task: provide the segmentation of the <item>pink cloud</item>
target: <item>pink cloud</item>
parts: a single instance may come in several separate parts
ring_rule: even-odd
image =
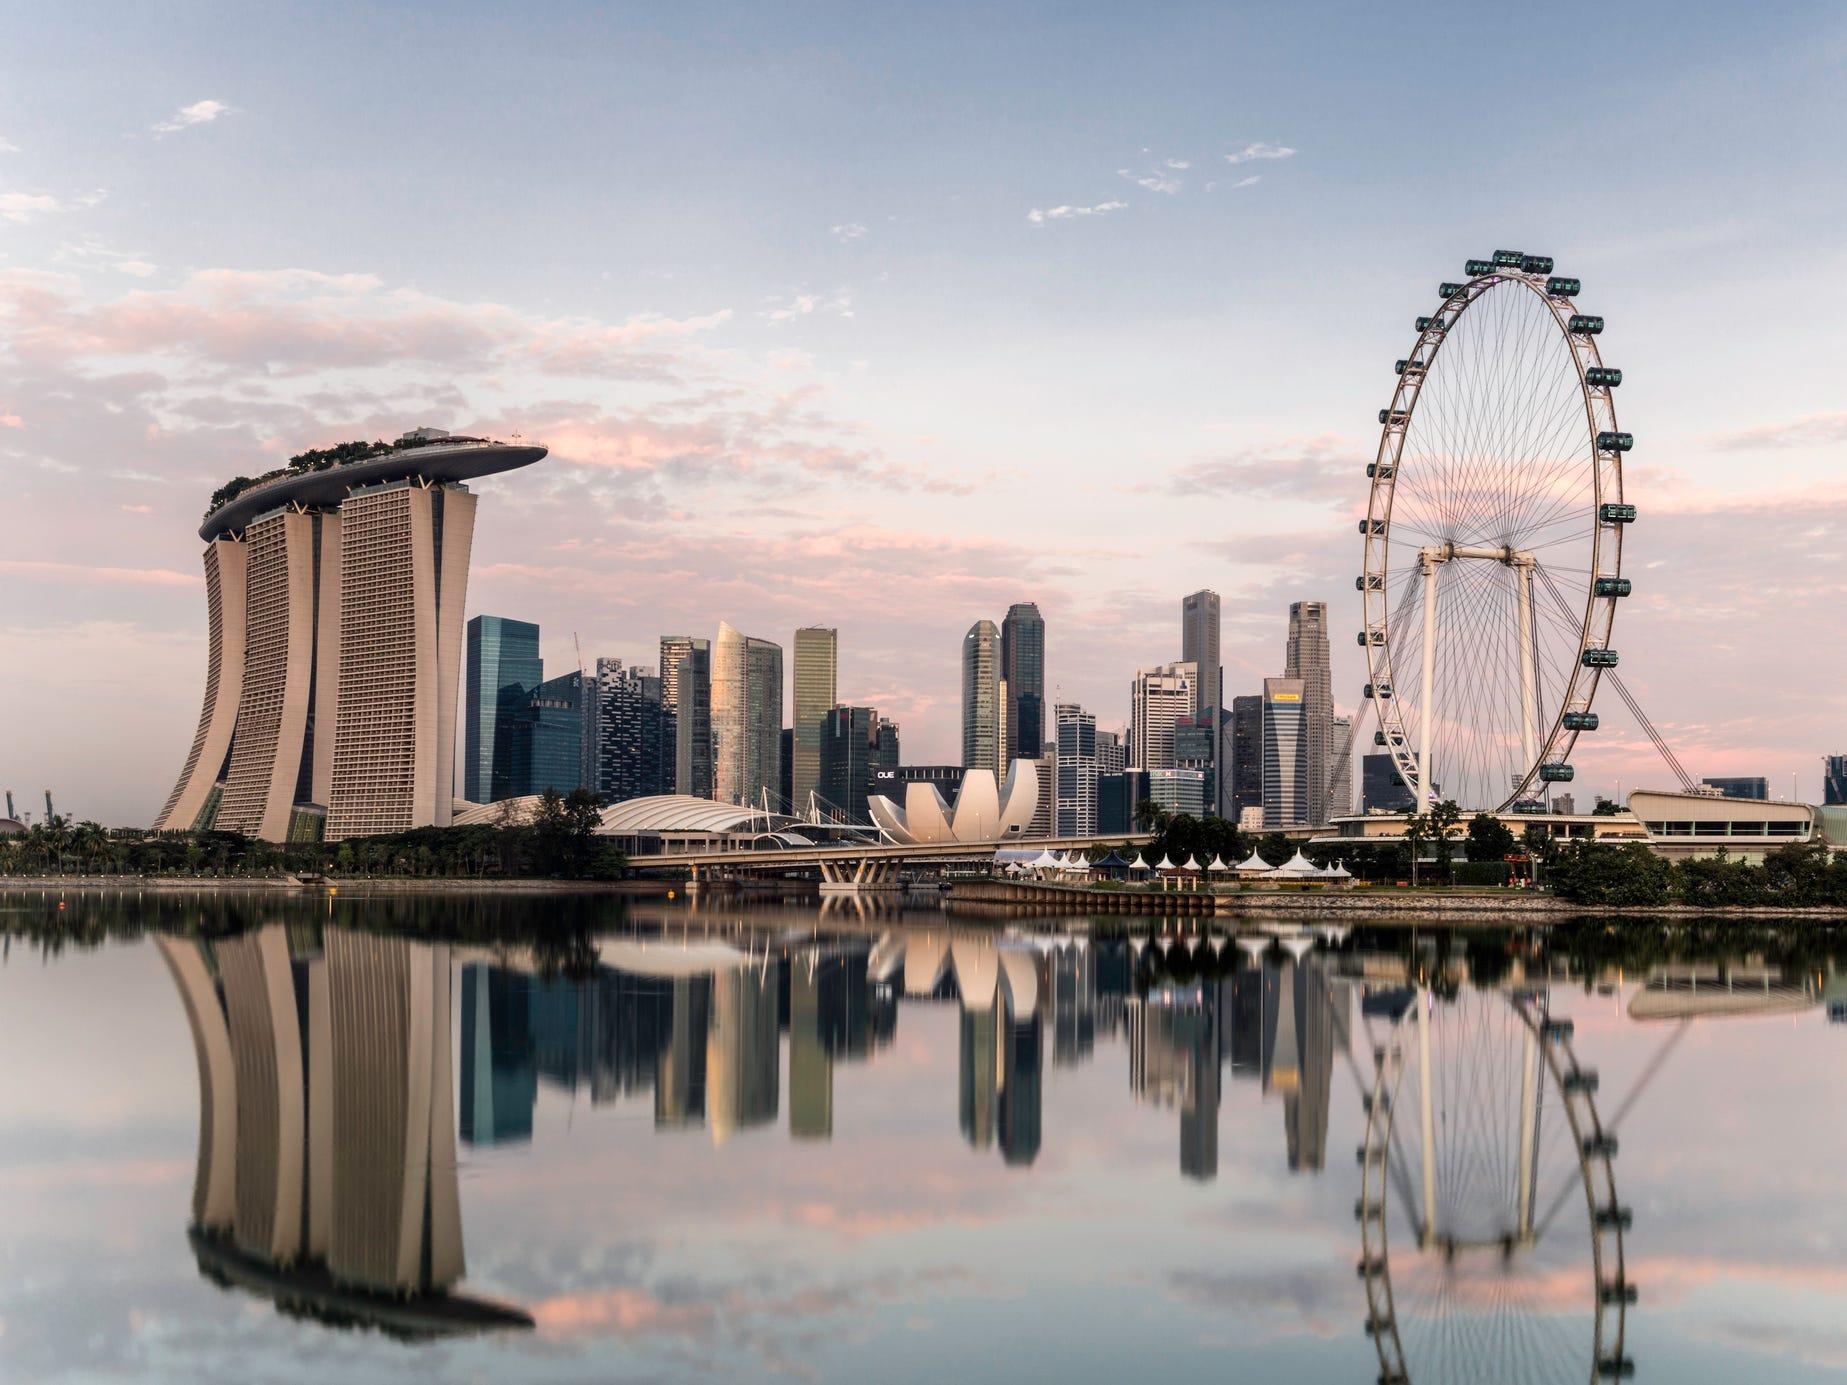
[[[0,574],[28,578],[42,578],[65,582],[93,583],[106,585],[160,587],[187,587],[203,585],[203,578],[199,575],[164,569],[127,568],[41,560],[0,559]]]

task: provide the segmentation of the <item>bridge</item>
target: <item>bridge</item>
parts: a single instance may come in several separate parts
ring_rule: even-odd
[[[684,848],[630,855],[628,863],[632,869],[686,871],[695,885],[709,875],[814,873],[826,884],[872,887],[893,883],[897,871],[907,867],[989,863],[1000,849],[1047,850],[1058,853],[1143,845],[1154,839],[1149,833],[1123,833],[1104,837],[1093,835],[982,842],[955,841],[921,844],[833,842],[815,845],[688,850]]]

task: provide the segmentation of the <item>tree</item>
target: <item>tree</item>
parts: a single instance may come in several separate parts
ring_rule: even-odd
[[[1592,812],[1592,816],[1618,816],[1624,811],[1622,804],[1598,794]]]
[[[1466,859],[1471,862],[1501,861],[1514,852],[1517,843],[1513,833],[1497,818],[1487,812],[1478,812],[1469,822],[1464,849]]]
[[[1173,815],[1165,808],[1152,799],[1143,799],[1137,804],[1134,817],[1139,830],[1160,836],[1165,835]]]
[[[1459,807],[1454,800],[1445,799],[1433,805],[1428,814],[1428,820],[1431,836],[1434,842],[1437,863],[1446,881],[1450,880],[1455,840],[1459,834],[1461,815]]]
[[[1422,843],[1430,838],[1431,832],[1430,818],[1425,814],[1415,812],[1407,815],[1405,823],[1404,840],[1410,856],[1411,881],[1413,888],[1417,888]]]

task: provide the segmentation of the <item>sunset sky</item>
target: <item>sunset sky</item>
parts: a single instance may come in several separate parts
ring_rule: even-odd
[[[1847,751],[1846,545],[1847,15],[1838,6],[1550,5],[1497,25],[1480,6],[931,5],[918,7],[180,5],[11,6],[0,27],[0,787],[112,825],[149,822],[186,754],[204,680],[206,620],[196,524],[213,487],[306,448],[429,425],[548,443],[541,466],[484,483],[467,609],[539,621],[550,673],[584,653],[652,663],[661,632],[714,633],[720,619],[787,646],[798,624],[841,628],[841,696],[897,718],[909,762],[956,759],[960,635],[1020,599],[1041,604],[1053,688],[1120,725],[1134,668],[1178,656],[1181,595],[1205,585],[1223,594],[1228,694],[1280,672],[1289,600],[1331,603],[1337,702],[1353,708],[1363,676],[1354,577],[1376,414],[1439,282],[1501,245],[1551,255],[1605,318],[1639,517],[1624,556],[1637,588],[1615,627],[1624,676],[1694,775],[1760,773],[1816,797],[1822,753]],[[1671,781],[1613,698],[1577,753],[1579,796]]]

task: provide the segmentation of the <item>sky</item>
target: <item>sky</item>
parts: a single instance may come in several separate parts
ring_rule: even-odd
[[[1045,613],[1051,690],[1122,725],[1135,668],[1179,657],[1181,596],[1205,586],[1222,594],[1227,695],[1281,672],[1289,601],[1330,603],[1336,702],[1353,709],[1362,682],[1357,521],[1395,360],[1464,260],[1505,246],[1552,255],[1606,321],[1637,521],[1624,552],[1636,589],[1615,626],[1625,679],[1692,774],[1756,774],[1815,798],[1823,753],[1847,750],[1838,555],[1847,531],[1843,139],[1847,131],[1847,17],[1835,6],[1555,6],[1494,28],[1477,7],[1320,5],[280,6],[9,6],[0,33],[0,787],[115,825],[151,821],[187,752],[204,680],[206,620],[196,524],[212,489],[309,447],[428,425],[546,442],[541,465],[483,483],[467,609],[539,621],[549,673],[605,654],[651,664],[661,633],[715,634],[719,619],[788,646],[798,625],[840,628],[840,697],[897,719],[908,762],[958,759],[960,639],[972,622],[1034,599]],[[1672,782],[1621,704],[1602,699],[1603,729],[1576,752],[1579,796]]]

